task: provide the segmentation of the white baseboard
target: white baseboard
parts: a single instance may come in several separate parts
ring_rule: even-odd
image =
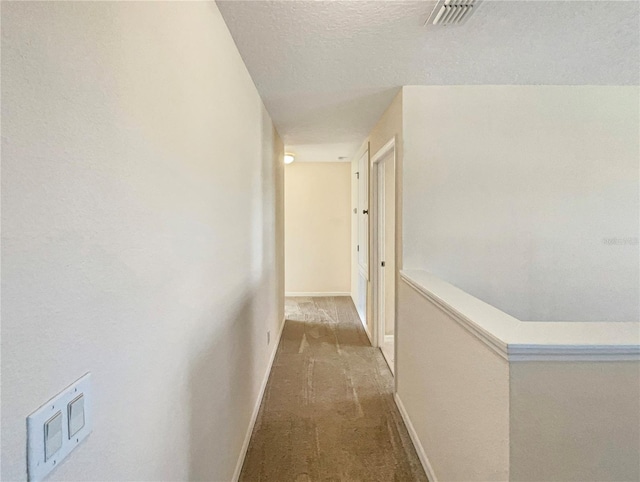
[[[370,332],[366,323],[361,320],[362,324],[362,325],[370,343],[373,346],[372,336]]]
[[[410,436],[427,477],[430,482],[437,482],[437,479],[416,431],[402,402],[397,392],[394,395],[395,401]]]
[[[351,292],[286,292],[284,297],[330,297],[347,296],[351,296]]]
[[[269,377],[285,324],[285,319],[283,319],[277,336],[274,341],[275,341],[274,345],[261,386],[253,411],[248,429],[247,430],[233,476],[232,481],[237,482],[240,476],[248,448],[253,431],[264,395]]]
[[[372,337],[370,332],[365,321],[360,315],[357,311],[357,308],[356,311],[358,318],[361,322],[362,325],[371,345],[373,345],[372,341]],[[353,294],[350,294],[354,307],[355,309],[356,305],[356,301]]]
[[[394,335],[385,335],[384,338],[384,342],[386,343],[393,342],[394,338]]]

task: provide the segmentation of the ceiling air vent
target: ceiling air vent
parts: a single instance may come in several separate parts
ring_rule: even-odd
[[[450,26],[461,25],[467,21],[468,19],[478,7],[482,0],[439,0],[426,23],[426,25]]]

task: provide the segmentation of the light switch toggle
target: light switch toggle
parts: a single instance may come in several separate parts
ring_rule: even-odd
[[[68,426],[69,438],[71,438],[79,431],[84,427],[85,423],[84,400],[84,396],[81,394],[70,402],[69,401],[68,408]]]
[[[62,424],[62,414],[59,410],[53,417],[46,421],[44,425],[45,439],[45,461],[49,460],[52,456],[56,454],[62,446],[63,441]]]

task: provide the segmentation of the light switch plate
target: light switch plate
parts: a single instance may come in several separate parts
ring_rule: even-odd
[[[42,480],[69,455],[71,451],[92,432],[92,421],[91,374],[87,373],[28,416],[27,421],[27,451],[28,481],[37,482]],[[45,424],[54,418],[60,411],[62,431],[62,447],[46,459],[45,446],[45,439],[46,435]],[[77,400],[81,395],[84,412],[84,425],[70,438],[69,425],[70,404]]]

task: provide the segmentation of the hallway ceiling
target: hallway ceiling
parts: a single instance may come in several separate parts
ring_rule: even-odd
[[[352,156],[402,85],[486,84],[638,85],[640,81],[640,3],[636,0],[548,0],[485,0],[466,24],[460,27],[426,27],[424,23],[435,5],[435,1],[300,0],[274,1],[217,0],[218,6],[271,116],[289,151],[296,153],[298,161],[337,161],[339,156]]]

